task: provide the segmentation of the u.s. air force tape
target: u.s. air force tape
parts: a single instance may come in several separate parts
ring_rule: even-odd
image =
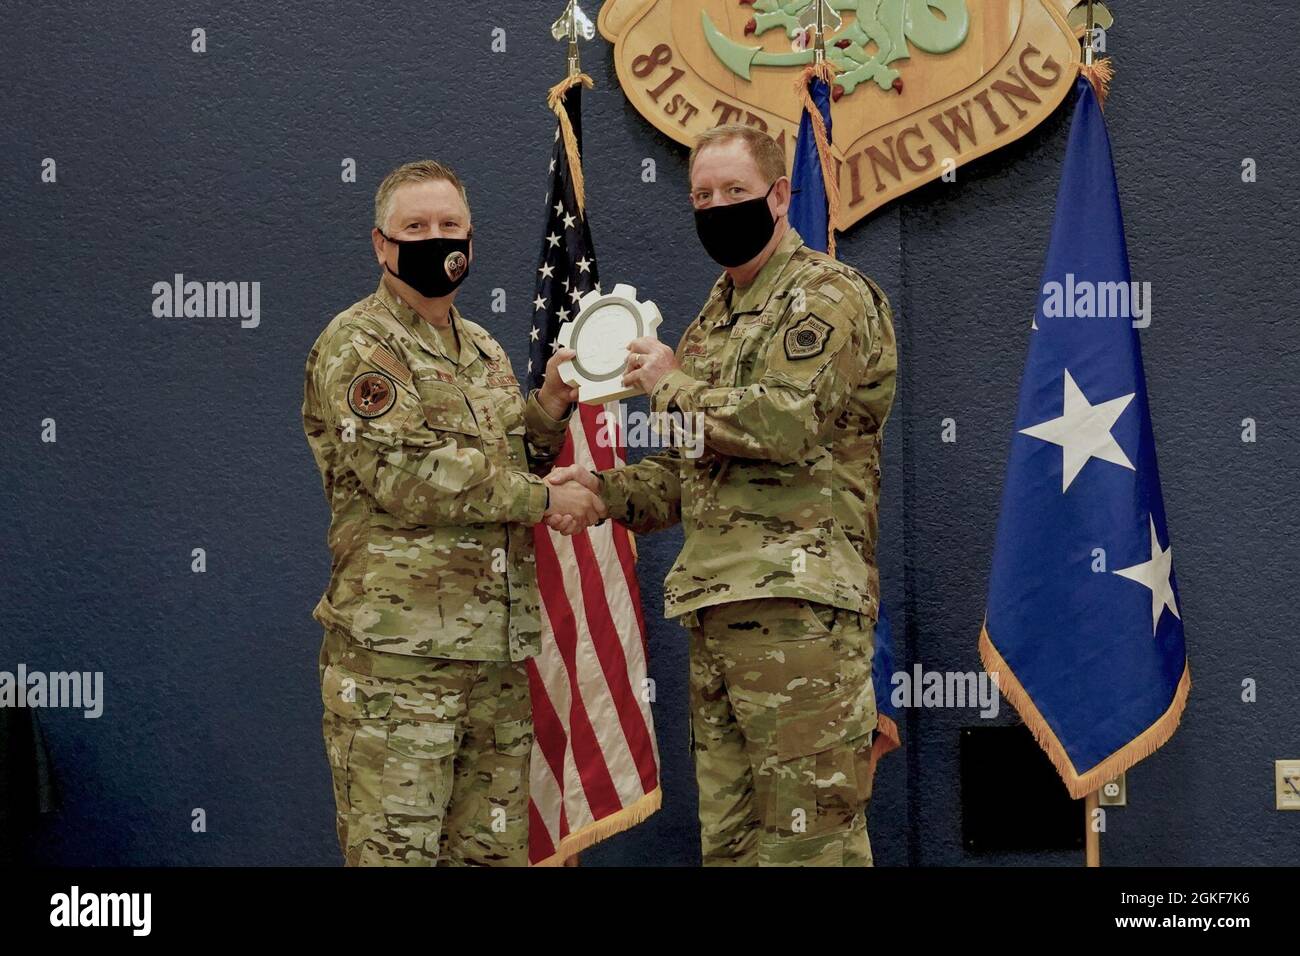
[[[348,405],[355,414],[364,419],[372,419],[382,416],[393,407],[397,396],[397,386],[386,374],[376,371],[366,371],[357,376],[349,386],[348,395]]]

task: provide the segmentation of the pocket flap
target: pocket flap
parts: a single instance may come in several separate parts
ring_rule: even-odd
[[[392,729],[388,736],[388,749],[409,758],[418,759],[431,759],[449,757],[455,750],[455,723],[446,722],[409,721],[399,724]]]
[[[869,733],[875,726],[874,697],[869,682],[863,687],[851,688],[846,691],[818,699],[803,701],[795,705],[783,705],[779,714],[776,738],[779,759],[786,760],[818,753]]]
[[[494,725],[496,748],[499,753],[512,756],[525,756],[530,753],[533,741],[533,726],[531,718],[523,718],[515,720],[498,722]]]
[[[348,671],[335,664],[329,664],[322,677],[322,700],[325,708],[342,717],[355,720],[381,718],[387,715],[392,706],[394,693],[391,685],[367,676]]]
[[[479,436],[479,427],[464,393],[456,385],[422,377],[415,379],[424,412],[426,422],[432,430]]]

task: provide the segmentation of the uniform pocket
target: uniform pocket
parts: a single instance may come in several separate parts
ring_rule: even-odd
[[[828,634],[772,645],[781,649],[785,658],[785,700],[778,705],[776,740],[778,759],[785,760],[816,754],[871,731],[873,712],[870,667],[859,657],[836,652],[840,642]]]
[[[382,718],[388,715],[393,703],[394,689],[391,684],[378,679],[350,671],[337,664],[331,664],[326,667],[322,677],[322,701],[326,709],[347,720],[361,720]]]
[[[773,815],[767,822],[778,830],[796,835],[834,832],[850,826],[862,802],[859,796],[861,784],[853,748],[846,744],[839,744],[814,753],[782,760],[775,769],[773,800]]]
[[[838,609],[826,604],[807,601],[801,601],[803,608],[803,616],[808,621],[811,633],[817,633],[828,635],[833,632],[838,615]]]
[[[873,787],[874,769],[873,749],[875,736],[875,731],[860,739],[854,749],[855,757],[855,771],[858,785],[857,792],[857,799],[864,804],[871,799]]]
[[[514,828],[521,833],[527,818],[528,772],[533,742],[533,725],[530,717],[496,722],[494,728],[496,753],[487,795],[492,807],[490,825],[494,833],[504,834]]]
[[[408,813],[414,810],[442,810],[450,796],[456,729],[455,723],[412,721],[395,724],[390,730],[387,739],[387,752],[382,781],[382,805],[385,813]]]
[[[321,691],[325,711],[322,724],[332,773],[336,805],[341,814],[364,814],[379,811],[381,799],[381,781],[386,753],[387,717],[393,705],[394,689],[390,683],[346,669],[338,664],[328,664],[323,673]]]
[[[456,433],[477,438],[481,432],[465,393],[455,385],[426,377],[420,377],[415,383],[428,427],[436,431]]]
[[[496,751],[500,754],[519,757],[528,756],[531,752],[533,741],[533,723],[530,717],[498,722],[494,726]]]
[[[337,812],[344,815],[351,810],[347,784],[350,752],[355,735],[355,726],[327,709],[323,715],[322,726],[327,758],[331,772],[332,783]]]

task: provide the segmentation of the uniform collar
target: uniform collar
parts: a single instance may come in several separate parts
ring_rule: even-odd
[[[415,339],[425,350],[438,357],[456,364],[458,368],[466,368],[479,357],[480,352],[462,317],[453,303],[450,314],[450,319],[460,345],[459,361],[446,353],[441,337],[436,330],[390,288],[382,274],[375,295],[385,306],[410,332]]]
[[[793,256],[804,244],[800,234],[792,227],[788,227],[787,232],[751,284],[741,289],[736,289],[729,275],[724,274],[724,287],[732,296],[731,314],[754,313],[763,311],[779,285],[779,280]]]

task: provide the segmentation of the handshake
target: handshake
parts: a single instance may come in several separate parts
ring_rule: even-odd
[[[549,488],[550,504],[542,519],[550,529],[567,536],[571,536],[605,520],[608,514],[605,504],[599,496],[601,481],[588,469],[576,464],[553,470],[544,479]]]
[[[552,470],[545,479],[550,491],[550,504],[542,518],[548,527],[568,537],[605,520],[609,514],[600,496],[601,482],[592,472],[576,464]],[[634,339],[628,346],[629,355],[623,381],[624,385],[637,388],[649,395],[663,376],[679,367],[673,349],[652,337]],[[577,356],[576,350],[560,349],[549,359],[538,399],[553,418],[562,418],[572,402],[578,401],[578,389],[563,382],[559,373],[559,365]]]

